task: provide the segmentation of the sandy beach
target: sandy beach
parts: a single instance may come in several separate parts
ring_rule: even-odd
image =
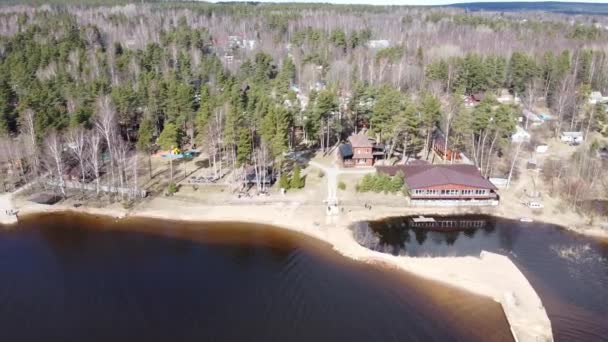
[[[341,215],[327,217],[324,205],[305,205],[296,201],[263,205],[246,203],[239,205],[204,205],[171,198],[158,197],[143,203],[131,210],[124,209],[118,204],[102,208],[79,207],[75,208],[67,204],[48,206],[18,200],[14,205],[20,215],[24,215],[63,211],[73,211],[96,215],[110,216],[115,218],[134,217],[194,221],[233,221],[263,223],[299,232],[326,242],[343,255],[363,262],[378,263],[406,271],[425,278],[461,288],[476,294],[492,298],[501,304],[517,341],[553,341],[551,323],[539,297],[527,280],[512,262],[506,256],[490,253],[483,253],[478,257],[423,258],[417,257],[395,256],[373,251],[359,245],[354,239],[349,226],[354,223],[367,220],[375,220],[387,217],[417,214],[445,214],[484,213],[500,215],[495,209],[414,208],[376,207],[372,211],[361,208],[346,208]]]

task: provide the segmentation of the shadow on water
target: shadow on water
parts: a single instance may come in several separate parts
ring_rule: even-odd
[[[540,296],[551,320],[556,341],[608,341],[608,242],[573,233],[555,225],[536,223],[526,223],[489,216],[469,215],[468,216],[434,217],[435,222],[415,222],[414,217],[398,217],[377,221],[360,223],[352,226],[355,239],[362,245],[376,251],[397,255],[441,257],[452,256],[477,256],[484,250],[509,256],[529,280]]]
[[[403,272],[394,272],[378,266],[358,263],[340,256],[323,243],[301,235],[261,225],[236,223],[181,223],[169,221],[134,219],[119,221],[66,214],[55,214],[25,218],[15,230],[0,231],[0,341],[266,341],[513,341],[500,305],[488,299],[471,295],[463,291],[418,278]]]

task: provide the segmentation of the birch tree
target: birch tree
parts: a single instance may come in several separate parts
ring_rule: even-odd
[[[87,160],[90,164],[92,170],[94,174],[96,187],[96,194],[98,195],[100,191],[100,185],[101,163],[101,149],[102,137],[97,130],[93,130],[86,136],[88,141],[87,143],[88,147],[87,154]]]
[[[114,146],[116,135],[116,115],[109,96],[107,95],[103,95],[98,99],[96,116],[94,120],[94,124],[95,128],[103,137],[105,139],[107,150],[109,154],[110,168],[109,168],[111,177],[108,186],[110,188],[115,185],[115,152],[114,154],[115,146]]]
[[[85,163],[87,156],[86,150],[87,146],[86,144],[87,142],[85,138],[87,133],[84,128],[79,126],[69,129],[66,135],[66,141],[69,148],[72,153],[76,158],[78,162],[81,176],[81,190],[84,191],[84,185],[86,176],[86,172]]]
[[[63,158],[62,154],[63,150],[63,141],[61,135],[55,131],[51,131],[45,139],[45,145],[47,156],[49,159],[49,171],[55,175],[56,180],[56,184],[59,188],[61,194],[65,199],[66,195],[64,177],[64,171],[65,167]]]

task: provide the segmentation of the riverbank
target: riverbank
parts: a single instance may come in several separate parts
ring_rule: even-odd
[[[360,221],[375,220],[387,217],[417,214],[427,215],[436,214],[454,214],[477,213],[480,209],[452,208],[398,208],[374,207],[372,211],[358,207],[346,208],[341,215],[328,217],[325,213],[326,208],[322,205],[304,205],[296,201],[261,205],[252,204],[232,205],[202,205],[198,203],[181,201],[177,199],[159,197],[143,203],[131,210],[124,209],[118,204],[103,208],[73,207],[69,203],[49,206],[17,201],[16,206],[21,215],[66,211],[71,211],[122,218],[127,217],[193,221],[235,221],[268,224],[299,232],[326,242],[332,245],[334,249],[343,255],[363,262],[378,263],[398,268],[422,277],[467,290],[473,293],[489,297],[501,303],[517,341],[552,341],[551,324],[539,297],[526,279],[512,262],[506,257],[486,252],[481,257],[419,258],[394,256],[372,251],[359,245],[353,238],[349,226]]]

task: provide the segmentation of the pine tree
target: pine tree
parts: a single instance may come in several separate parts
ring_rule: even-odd
[[[208,86],[206,85],[201,86],[199,102],[200,103],[199,108],[196,114],[196,127],[198,135],[199,141],[203,134],[203,133],[207,127],[208,122],[211,115],[212,110],[213,106]]]
[[[385,86],[379,91],[379,95],[373,107],[373,114],[370,120],[372,131],[380,135],[380,140],[383,141],[387,139],[393,129],[393,120],[401,110],[402,104],[400,92],[392,87]]]
[[[160,147],[166,150],[171,150],[174,148],[179,147],[178,142],[178,131],[174,123],[167,123],[158,138],[158,143]],[[169,154],[170,170],[170,185],[173,184],[173,156]]]
[[[152,177],[151,152],[153,140],[153,127],[152,123],[150,119],[146,117],[141,121],[138,133],[137,141],[136,146],[139,151],[145,153],[148,157],[149,175],[151,179]]]
[[[279,187],[286,190],[290,189],[291,184],[290,183],[289,177],[287,173],[282,173],[279,180]]]
[[[252,143],[251,136],[250,132],[248,128],[240,128],[239,131],[237,149],[237,157],[236,155],[237,166],[241,166],[247,164],[251,158],[252,150]]]
[[[291,178],[290,187],[292,188],[299,189],[304,187],[304,180],[301,176],[301,171],[299,165],[296,165],[293,171],[292,180]]]

